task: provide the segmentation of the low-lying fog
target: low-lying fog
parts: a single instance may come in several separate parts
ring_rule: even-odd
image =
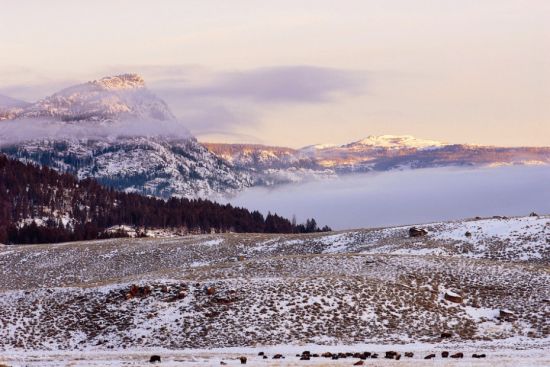
[[[362,174],[344,178],[278,186],[274,188],[251,188],[229,201],[233,204],[259,210],[264,213],[271,211],[289,217],[295,214],[299,222],[311,217],[315,217],[319,225],[328,225],[335,229],[342,229],[396,225],[448,220],[479,216],[505,215],[510,216],[527,215],[531,212],[550,213],[550,166],[509,166],[494,168],[445,168],[412,170]]]

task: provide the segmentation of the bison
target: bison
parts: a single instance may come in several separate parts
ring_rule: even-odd
[[[159,362],[160,364],[161,360],[161,357],[158,355],[152,355],[149,360],[150,363],[154,363]]]
[[[480,359],[478,358],[486,358],[486,354],[474,354],[473,353],[472,358]]]

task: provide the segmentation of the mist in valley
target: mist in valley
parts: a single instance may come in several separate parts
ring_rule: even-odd
[[[505,166],[488,168],[443,168],[410,170],[361,174],[338,179],[329,179],[298,184],[290,184],[268,188],[252,188],[231,199],[232,204],[259,210],[264,213],[270,211],[289,217],[296,215],[297,221],[303,221],[307,218],[314,217],[320,225],[328,225],[335,229],[343,229],[411,224],[459,219],[471,217],[500,215],[513,216],[527,215],[534,211],[540,213],[550,213],[550,166]]]

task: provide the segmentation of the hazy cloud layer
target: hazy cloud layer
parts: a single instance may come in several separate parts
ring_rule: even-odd
[[[115,139],[119,137],[142,136],[154,137],[157,136],[162,136],[174,138],[187,138],[191,136],[184,124],[178,121],[165,121],[127,120],[108,123],[89,122],[85,121],[71,122],[67,122],[32,119],[16,119],[18,120],[0,121],[0,145],[11,144],[34,139]]]
[[[195,66],[187,67],[149,67],[144,69],[144,73],[151,73],[159,78],[149,83],[152,89],[168,102],[176,115],[185,121],[193,133],[201,135],[214,133],[233,134],[236,127],[259,125],[267,109],[304,104],[317,104],[330,103],[346,96],[366,93],[367,77],[366,72],[344,70],[311,66],[282,66],[230,72],[214,72]]]
[[[63,89],[67,87],[85,82],[87,80],[71,79],[64,78],[61,80],[53,80],[44,78],[40,76],[36,76],[36,78],[27,83],[16,83],[8,79],[2,77],[2,72],[0,69],[0,94],[13,98],[27,102],[34,102]],[[32,76],[34,74],[28,73]],[[5,82],[1,80],[6,79]]]
[[[459,219],[478,216],[509,215],[527,215],[531,212],[550,213],[550,168],[546,166],[513,166],[511,167],[467,169],[459,168],[444,168],[397,171],[356,175],[343,179],[315,181],[297,185],[286,185],[273,188],[253,188],[242,193],[231,201],[233,204],[259,210],[265,213],[270,210],[290,218],[294,213],[301,222],[313,214],[319,223],[327,224],[334,229],[343,229],[400,225]]]
[[[282,67],[263,68],[246,71],[221,73],[214,76],[212,81],[200,86],[184,86],[177,88],[172,88],[172,92],[178,94],[183,98],[202,98],[207,97],[229,99],[239,99],[244,98],[262,103],[323,103],[333,100],[336,94],[343,93],[358,94],[364,92],[364,77],[361,73],[336,69],[307,66],[284,66]]]
[[[3,108],[9,108],[14,107],[25,106],[27,103],[24,101],[0,94],[0,109]]]

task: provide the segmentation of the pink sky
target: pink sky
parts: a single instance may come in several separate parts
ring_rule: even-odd
[[[322,142],[341,143],[356,140],[368,135],[407,134],[444,141],[502,145],[550,145],[550,2],[543,0],[404,0],[292,1],[260,2],[256,0],[210,1],[108,1],[80,2],[65,0],[49,1],[3,0],[0,15],[0,94],[27,100],[36,99],[65,86],[121,72],[138,72],[144,76],[150,88],[168,101],[175,113],[189,121],[189,129],[202,140],[256,142],[297,147]]]

